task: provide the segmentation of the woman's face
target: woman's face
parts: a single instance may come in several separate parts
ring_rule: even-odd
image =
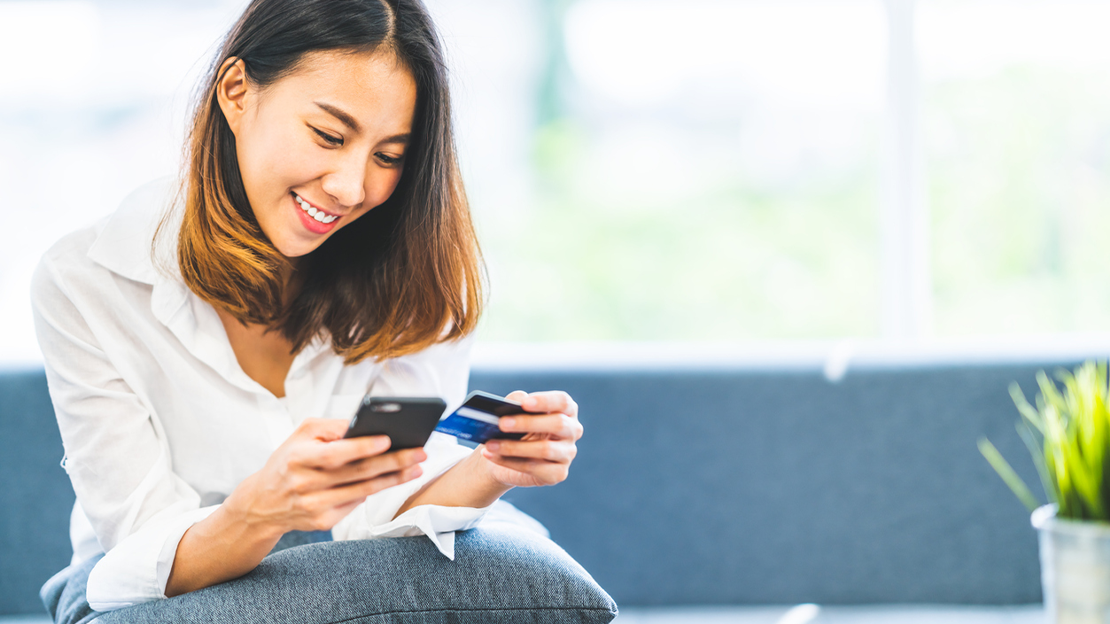
[[[413,121],[416,99],[416,84],[408,70],[389,53],[312,52],[305,56],[298,70],[261,90],[246,80],[241,60],[230,67],[217,87],[218,102],[236,139],[237,157],[247,198],[264,233],[282,254],[292,259],[312,252],[334,233],[385,201],[398,185]]]

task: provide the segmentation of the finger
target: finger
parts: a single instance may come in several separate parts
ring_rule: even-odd
[[[302,513],[300,525],[301,530],[329,530],[365,501],[367,497],[388,488],[419,477],[423,472],[416,466],[401,472],[397,472],[382,476],[370,481],[324,490],[306,496],[297,504]]]
[[[555,414],[533,415],[518,415],[501,417],[498,422],[499,429],[504,432],[525,433],[543,433],[561,438],[573,439],[580,427],[576,419],[561,413]]]
[[[412,480],[422,475],[423,471],[420,465],[415,465],[401,470],[380,475],[370,479],[342,485],[322,490],[312,495],[315,499],[314,503],[322,509],[327,509],[339,507],[377,493],[386,489]]]
[[[523,408],[529,412],[542,413],[550,413],[559,412],[574,417],[578,415],[578,407],[570,395],[562,391],[533,392],[520,400]]]
[[[573,442],[552,440],[551,439],[534,441],[491,440],[484,445],[492,453],[505,457],[542,459],[549,461],[564,463],[568,463],[573,460],[577,452],[576,446]]]
[[[325,471],[332,485],[346,484],[371,479],[381,475],[402,470],[418,464],[427,459],[427,453],[421,448],[398,450],[377,456],[359,460],[332,470]]]
[[[543,460],[506,457],[493,454],[483,448],[483,456],[494,464],[528,475],[545,485],[553,485],[566,479],[569,469],[568,464],[550,462]]]
[[[326,443],[313,445],[302,451],[301,463],[306,466],[324,469],[335,469],[358,460],[383,454],[389,449],[391,442],[388,436],[378,435],[334,440]]]
[[[516,390],[506,395],[506,399],[513,402],[520,403],[528,397],[528,393],[524,391],[520,390]]]

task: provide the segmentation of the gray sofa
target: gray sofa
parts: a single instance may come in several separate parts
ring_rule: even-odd
[[[898,356],[856,359],[849,368],[830,372],[820,359],[629,364],[475,366],[470,386],[496,393],[561,387],[578,399],[586,432],[570,478],[558,487],[510,492],[509,500],[547,524],[554,540],[576,558],[621,606],[823,603],[1023,604],[1040,601],[1036,538],[1024,510],[976,451],[977,437],[987,435],[1031,485],[1037,482],[1032,465],[1013,427],[1017,417],[1006,388],[1015,379],[1032,397],[1036,370],[1076,365],[1080,358],[1064,355],[985,358]],[[59,462],[63,453],[41,369],[0,371],[0,615],[43,613],[37,594],[40,584],[69,561],[68,514],[74,496]]]

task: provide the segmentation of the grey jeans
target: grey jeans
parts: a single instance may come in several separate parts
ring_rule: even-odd
[[[616,605],[588,573],[560,548],[544,536],[512,523],[485,522],[478,528],[457,534],[454,561],[444,558],[426,537],[310,543],[271,553],[254,571],[239,579],[179,596],[105,613],[92,612],[84,596],[88,575],[98,558],[71,566],[47,582],[42,591],[44,603],[58,624],[103,624],[169,622],[230,624],[248,622],[323,624],[339,623],[526,622],[609,622],[617,615]],[[320,537],[301,534],[284,544],[316,540]]]

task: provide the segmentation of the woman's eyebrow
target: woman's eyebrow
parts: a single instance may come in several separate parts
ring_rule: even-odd
[[[355,118],[341,109],[327,103],[315,101],[314,104],[326,112],[330,114],[357,133],[361,133],[361,127]],[[402,133],[384,139],[381,143],[389,143],[408,144],[410,137],[410,133]]]
[[[361,133],[361,127],[355,118],[341,109],[329,104],[317,101],[313,103],[320,108],[334,117],[357,133]]]
[[[381,141],[380,143],[387,144],[402,144],[407,145],[409,141],[410,137],[410,133],[404,133],[389,137]]]

